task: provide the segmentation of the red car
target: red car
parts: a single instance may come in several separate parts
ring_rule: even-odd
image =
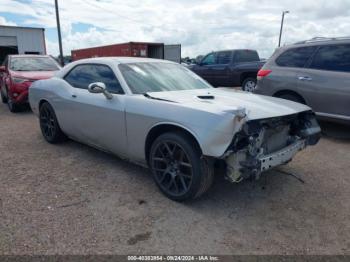
[[[60,66],[52,57],[44,55],[8,55],[0,69],[0,87],[2,102],[7,103],[10,111],[13,112],[17,112],[21,106],[28,103],[28,90],[33,81],[50,78],[54,75],[56,71],[60,70]]]

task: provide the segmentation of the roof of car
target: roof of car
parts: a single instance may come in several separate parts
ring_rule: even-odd
[[[52,57],[48,55],[43,55],[27,54],[19,54],[21,55],[15,54],[11,54],[7,56],[12,57]]]
[[[149,58],[131,57],[97,57],[95,58],[89,58],[78,60],[75,61],[65,66],[57,75],[58,77],[62,77],[73,68],[78,65],[85,64],[91,64],[95,63],[100,64],[118,64],[139,63],[153,62],[162,63],[166,63],[177,64],[177,63],[170,61],[166,60]]]
[[[342,42],[348,42],[350,41],[350,37],[348,36],[344,37],[315,37],[311,39],[298,42],[294,43],[295,45],[304,44],[311,44],[315,43],[319,44],[321,43],[325,43],[327,44],[335,42],[335,43]]]
[[[320,38],[315,38],[308,40],[298,42],[293,44],[289,44],[281,47],[278,49],[283,50],[285,50],[293,48],[311,46],[331,45],[336,44],[349,44],[350,42],[350,38],[342,37],[344,38],[328,38],[318,37]]]
[[[212,51],[211,53],[227,52],[243,51],[250,51],[257,52],[256,50],[252,49],[245,49],[242,48],[238,49],[228,49],[220,50]]]
[[[303,47],[314,46],[330,45],[339,44],[348,44],[350,43],[350,39],[344,38],[332,38],[334,39],[327,38],[319,39],[321,40],[315,39],[313,39],[285,45],[278,48],[277,48],[275,54],[274,52],[274,56],[278,55],[282,52],[291,49]]]
[[[149,62],[153,62],[170,63],[174,63],[174,62],[167,60],[150,58],[132,57],[98,57],[94,58],[88,58],[75,61],[75,62],[79,63],[94,62],[104,62],[109,61],[116,62],[120,64],[127,63],[132,63]]]

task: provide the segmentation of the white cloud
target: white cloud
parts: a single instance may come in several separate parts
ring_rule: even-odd
[[[64,1],[59,1],[64,51],[67,55],[73,49],[130,41],[152,41],[170,43],[181,43],[184,56],[188,55],[194,56],[216,50],[234,48],[253,48],[258,50],[262,57],[268,57],[273,51],[277,44],[282,10],[289,10],[290,14],[286,15],[285,24],[282,43],[290,43],[318,36],[342,36],[350,31],[350,22],[348,18],[350,14],[350,0],[344,0],[244,0],[145,0],[141,1],[103,0],[80,0]],[[32,16],[24,23],[33,24],[48,28],[55,28],[56,25],[53,0],[36,0],[30,4],[26,4],[15,1],[3,0],[1,11]],[[71,29],[75,23],[83,23],[93,25],[85,32],[75,32]],[[58,55],[57,42],[47,41],[48,49],[51,54]]]
[[[14,26],[18,25],[16,23],[11,21],[7,21],[4,17],[0,16],[0,25]]]

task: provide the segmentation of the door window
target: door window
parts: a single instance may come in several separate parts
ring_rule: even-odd
[[[316,47],[314,46],[311,46],[307,47],[302,47],[290,49],[281,54],[276,60],[277,65],[284,67],[304,67],[307,62],[316,49]]]
[[[231,60],[231,58],[232,52],[230,51],[224,51],[222,52],[218,52],[217,55],[217,64],[229,64]]]
[[[324,70],[337,71],[350,72],[350,45],[331,45],[329,46],[321,46],[317,52],[309,68]]]
[[[253,62],[258,61],[260,60],[257,52],[253,50],[239,50],[235,52],[236,54],[235,58],[235,62]]]
[[[205,65],[210,65],[215,64],[215,55],[214,53],[210,53],[212,54],[208,54],[202,61],[202,64]]]
[[[111,68],[105,65],[93,64],[82,64],[84,65],[79,65],[73,68],[64,78],[69,84],[76,88],[84,89],[88,89],[89,84],[96,82],[101,82],[105,84],[108,91],[112,93],[118,94],[122,94],[124,93],[120,84]]]

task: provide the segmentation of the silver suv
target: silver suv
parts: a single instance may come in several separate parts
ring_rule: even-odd
[[[346,38],[316,38],[277,49],[272,56],[258,73],[258,82],[254,93],[265,95],[278,97],[306,104],[311,107],[320,118],[325,118],[350,123],[350,37]]]

